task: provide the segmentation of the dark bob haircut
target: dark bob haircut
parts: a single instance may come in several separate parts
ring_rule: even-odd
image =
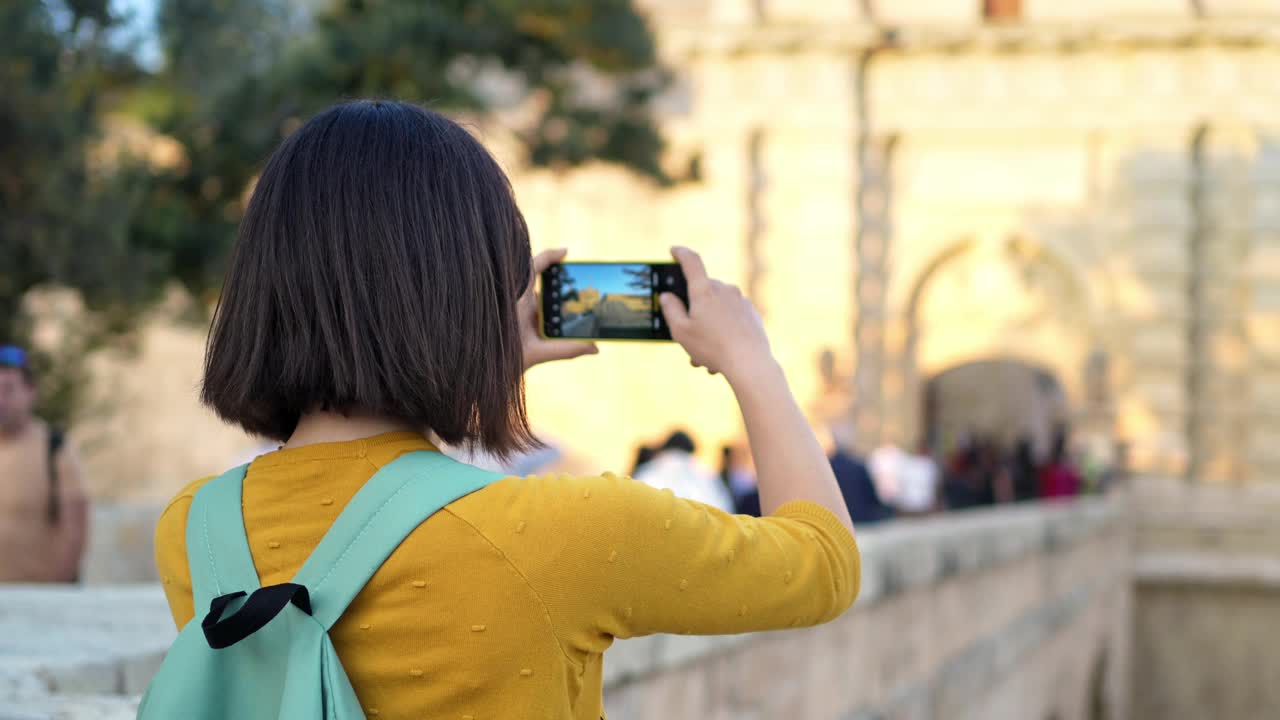
[[[501,455],[535,445],[526,418],[517,301],[531,277],[528,231],[506,176],[482,145],[457,123],[416,105],[389,101],[358,101],[340,104],[317,115],[288,137],[270,158],[255,187],[240,229],[207,345],[201,399],[221,417],[257,435],[283,441],[293,433],[302,414],[320,410],[394,417],[431,431],[447,443],[477,446]]]

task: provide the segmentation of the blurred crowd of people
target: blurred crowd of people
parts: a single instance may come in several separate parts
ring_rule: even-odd
[[[960,437],[946,451],[934,453],[925,443],[912,451],[885,442],[864,457],[853,451],[847,442],[832,441],[829,460],[854,522],[865,523],[1015,502],[1069,498],[1088,492],[1101,492],[1110,481],[1112,472],[1099,464],[1078,462],[1070,451],[1070,432],[1059,427],[1047,452],[1037,452],[1031,439],[1025,436],[1007,445],[994,438],[976,435]],[[760,515],[761,511],[750,450],[744,443],[722,446],[718,474],[698,463],[696,443],[687,431],[677,430],[659,444],[639,447],[631,474],[635,479],[732,513]]]

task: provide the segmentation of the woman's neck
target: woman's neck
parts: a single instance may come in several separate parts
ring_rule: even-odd
[[[403,420],[382,416],[373,416],[354,414],[348,415],[322,411],[305,414],[301,417],[295,430],[284,446],[286,448],[294,448],[321,443],[342,442],[360,439],[385,433],[401,431],[422,432],[422,430]]]

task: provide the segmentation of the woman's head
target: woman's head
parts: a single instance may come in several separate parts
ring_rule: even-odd
[[[286,139],[269,160],[256,185],[240,229],[207,347],[201,400],[221,416],[255,434],[282,440],[290,436],[302,414],[319,410],[387,416],[411,422],[450,443],[474,443],[500,454],[532,444],[524,407],[517,300],[531,278],[528,232],[505,175],[485,149],[462,126],[418,106],[388,101],[358,101],[338,105],[317,115]]]

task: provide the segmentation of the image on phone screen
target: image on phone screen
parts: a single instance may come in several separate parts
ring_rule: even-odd
[[[573,262],[554,265],[542,274],[542,312],[544,336],[553,338],[607,340],[670,340],[671,336],[658,302],[661,292],[672,292],[687,302],[687,290],[679,266],[673,263],[638,263]]]

